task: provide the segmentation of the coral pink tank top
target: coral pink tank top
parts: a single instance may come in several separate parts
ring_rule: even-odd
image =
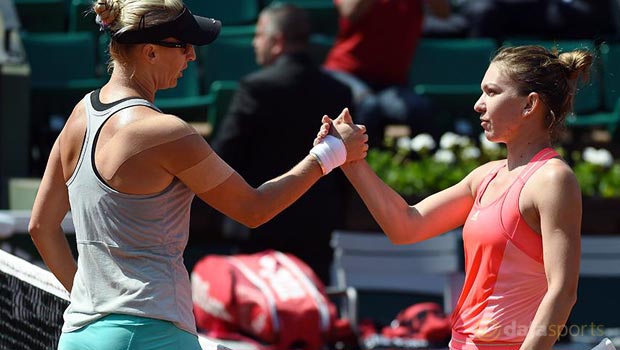
[[[547,284],[543,261],[542,237],[530,228],[519,211],[519,197],[524,185],[532,174],[550,159],[558,155],[552,148],[545,148],[534,156],[519,176],[503,194],[488,205],[481,205],[480,199],[501,168],[505,167],[505,163],[492,170],[482,181],[476,195],[475,202],[464,226],[463,231],[466,276],[462,292],[452,315],[452,339],[450,343],[450,350],[492,349],[497,350],[517,350],[523,341],[541,301],[547,290]]]

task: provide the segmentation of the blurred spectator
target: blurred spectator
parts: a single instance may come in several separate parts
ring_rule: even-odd
[[[354,95],[356,111],[355,115],[356,122],[367,125],[370,146],[380,146],[383,139],[385,126],[389,124],[401,124],[409,126],[414,133],[423,132],[437,133],[433,126],[431,105],[427,99],[415,94],[408,85],[408,74],[417,45],[422,33],[423,21],[426,10],[441,18],[448,17],[451,11],[449,0],[333,0],[339,14],[339,31],[334,45],[327,56],[324,66],[333,76],[350,86]]]
[[[425,16],[423,27],[423,36],[430,38],[463,38],[469,36],[469,23],[466,17],[457,11],[459,10],[454,7],[452,13],[448,18],[440,18],[430,13]]]
[[[251,184],[258,185],[292,167],[298,159],[308,152],[308,140],[313,139],[324,114],[334,117],[352,104],[352,96],[349,88],[322,71],[306,52],[310,33],[309,19],[305,11],[291,5],[275,4],[264,9],[260,14],[253,43],[257,62],[262,69],[242,79],[216,137],[211,144],[221,157],[239,172]],[[342,221],[344,206],[344,194],[347,187],[341,172],[337,172],[322,179],[294,204],[266,224],[251,230],[235,222],[224,219],[223,235],[245,238],[240,242],[240,252],[249,253],[273,249],[292,253],[309,264],[325,283],[329,283],[329,270],[333,253],[329,244],[332,232]]]
[[[544,39],[601,39],[618,36],[617,20],[619,15],[616,0],[462,0],[458,10],[467,18],[471,37],[491,37],[500,40],[516,36],[528,36]]]
[[[602,39],[617,35],[618,33],[614,23],[620,15],[617,7],[612,6],[615,0],[549,0],[548,6],[548,20],[551,26],[550,30],[555,38],[574,39]]]

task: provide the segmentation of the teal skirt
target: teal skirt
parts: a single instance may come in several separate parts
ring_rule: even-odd
[[[58,346],[58,350],[165,350],[201,350],[197,336],[179,328],[170,322],[151,318],[117,314],[111,314],[75,331],[62,333]]]

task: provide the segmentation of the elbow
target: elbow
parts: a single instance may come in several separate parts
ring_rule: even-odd
[[[253,229],[258,227],[265,223],[269,220],[269,218],[262,214],[256,211],[254,211],[249,214],[239,221],[248,228]]]
[[[404,237],[402,237],[391,235],[387,235],[388,238],[392,244],[397,245],[405,245],[410,243],[408,239],[407,241]]]
[[[35,241],[42,235],[42,228],[41,224],[35,221],[31,220],[29,223],[28,228],[28,232],[32,240]]]
[[[257,191],[257,196],[255,197],[246,199],[239,211],[239,216],[234,219],[252,230],[264,224],[273,218],[285,208],[273,203],[268,203],[272,200]]]
[[[40,225],[32,220],[30,220],[28,227],[28,231],[31,237],[34,237],[40,234]]]
[[[565,296],[564,297],[567,305],[572,309],[572,307],[576,304],[578,296],[577,289],[575,286],[575,288],[568,291],[567,291]]]
[[[572,286],[558,286],[557,288],[553,288],[551,293],[554,295],[559,305],[564,305],[570,310],[576,304],[578,295],[577,290],[577,285]]]
[[[255,198],[246,198],[238,201],[238,206],[235,206],[233,209],[226,213],[230,218],[250,229],[256,228],[268,220],[264,218],[264,205],[262,205],[263,201],[261,198]]]
[[[576,304],[578,296],[578,280],[574,283],[570,283],[570,285],[568,286],[564,286],[561,290],[567,303],[570,303],[571,306],[574,306]]]
[[[571,311],[577,302],[577,293],[576,289],[573,291],[567,291],[562,293],[560,299],[561,297],[560,305],[564,305],[568,313]]]
[[[386,235],[392,244],[397,245],[406,245],[416,243],[422,240],[419,236],[419,232],[421,232],[418,227],[415,227],[404,223],[400,223],[391,227],[382,227]]]
[[[244,218],[242,219],[236,219],[236,221],[248,228],[251,229],[257,228],[261,224],[260,221],[252,218]]]
[[[385,230],[386,235],[391,243],[395,245],[405,245],[409,244],[414,243],[413,237],[412,235],[407,233],[407,231],[397,230]]]
[[[262,225],[264,222],[260,220],[248,220],[243,223],[245,226],[251,229],[254,229]]]
[[[558,298],[560,302],[561,305],[565,305],[570,311],[577,302],[577,289],[576,287],[573,291],[572,288],[565,288],[568,290],[564,290],[559,293]]]

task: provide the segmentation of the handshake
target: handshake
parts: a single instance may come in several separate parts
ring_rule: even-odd
[[[333,120],[326,115],[322,119],[322,125],[313,143],[314,147],[310,150],[310,154],[315,158],[321,167],[323,174],[325,175],[335,168],[347,163],[357,161],[365,158],[367,154],[368,148],[366,130],[364,125],[354,124],[348,108],[345,108],[336,119]]]

